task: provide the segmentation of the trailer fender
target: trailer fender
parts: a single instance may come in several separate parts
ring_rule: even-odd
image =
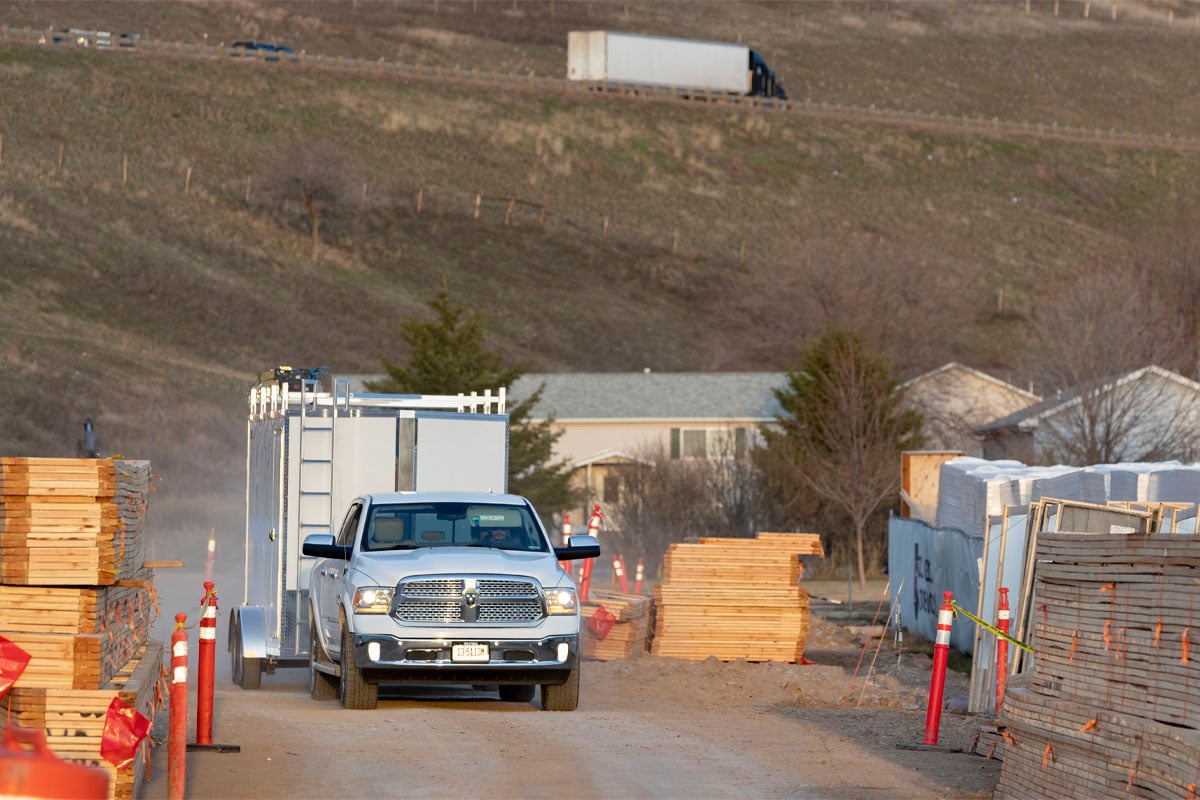
[[[267,658],[268,615],[266,607],[254,606],[240,606],[232,609],[228,648],[231,653],[234,649],[235,637],[240,635],[244,656],[248,658]]]

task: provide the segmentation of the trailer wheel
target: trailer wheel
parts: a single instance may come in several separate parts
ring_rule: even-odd
[[[251,690],[260,689],[263,667],[261,658],[247,658],[244,654],[244,647],[240,629],[233,632],[234,642],[232,653],[232,664],[233,682],[243,689]]]
[[[549,711],[574,711],[578,706],[580,681],[579,668],[571,669],[571,671],[566,682],[560,685],[542,685],[541,689],[542,697],[542,709]]]
[[[315,620],[310,620],[309,653],[309,670],[310,694],[313,700],[324,701],[335,699],[338,694],[338,686],[336,678],[317,669],[314,663],[328,660],[322,648],[317,634]]]
[[[354,653],[353,636],[344,625],[341,632],[341,658],[340,681],[341,703],[345,709],[373,709],[377,707],[378,693],[378,685],[365,682],[361,671],[356,665]]]
[[[501,701],[510,702],[526,703],[532,701],[535,693],[536,686],[532,684],[526,685],[505,685],[503,684],[499,686],[499,696]]]

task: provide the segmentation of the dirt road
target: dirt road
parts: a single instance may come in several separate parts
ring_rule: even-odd
[[[241,747],[238,753],[188,752],[186,788],[188,798],[563,798],[916,798],[989,797],[998,777],[1000,763],[967,753],[906,749],[923,741],[930,663],[927,656],[884,654],[853,677],[864,647],[849,629],[814,618],[806,654],[812,665],[695,662],[649,656],[625,661],[584,662],[580,710],[569,713],[542,712],[536,705],[503,703],[494,694],[465,687],[406,687],[385,691],[375,711],[345,711],[335,702],[318,703],[308,698],[306,671],[292,668],[265,676],[260,691],[243,691],[230,683],[228,655],[219,647],[212,741]],[[979,722],[948,709],[942,718],[938,744],[946,750],[966,747]],[[167,798],[165,734],[162,730],[145,796],[151,800]],[[949,707],[965,706],[966,676],[951,673],[946,694]]]

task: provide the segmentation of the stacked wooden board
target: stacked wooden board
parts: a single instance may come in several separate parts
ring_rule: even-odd
[[[116,696],[150,719],[161,701],[162,645],[152,639],[152,624],[158,613],[151,571],[144,562],[150,477],[148,462],[98,459],[0,458],[0,634],[30,655],[29,662],[1,705],[17,724],[44,729],[49,746],[59,757],[106,768],[111,774],[110,797],[135,798],[144,775],[149,743],[143,743],[133,764],[121,770],[99,757],[105,712]]]
[[[1002,708],[1005,742],[1003,771],[995,794],[996,798],[1133,796],[1151,798],[1190,797],[1200,777],[1200,710],[1194,696],[1200,685],[1200,649],[1189,646],[1200,634],[1200,540],[1192,535],[1042,533],[1038,533],[1034,587],[1032,676],[1028,686],[1007,691]]]
[[[650,611],[654,601],[651,597],[628,593],[592,590],[589,594],[589,599],[581,605],[581,613],[585,619],[582,650],[582,657],[595,660],[611,660],[635,658],[645,654],[647,650],[650,620]],[[614,616],[615,620],[606,636],[600,637],[586,623],[601,607]]]
[[[663,580],[656,589],[655,624],[652,641],[653,654],[699,660],[711,657],[727,660],[802,662],[809,615],[807,592],[798,584],[802,573],[801,556],[824,556],[818,533],[760,533],[753,539],[703,537],[694,543],[673,543],[664,559]]]

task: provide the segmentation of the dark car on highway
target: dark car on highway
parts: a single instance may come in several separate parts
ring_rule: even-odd
[[[263,53],[264,60],[271,61],[279,61],[280,57],[289,55],[294,52],[289,46],[279,44],[249,40],[240,40],[232,43],[233,51],[230,55],[239,56],[243,55],[242,51],[246,51],[247,56],[250,53]]]

